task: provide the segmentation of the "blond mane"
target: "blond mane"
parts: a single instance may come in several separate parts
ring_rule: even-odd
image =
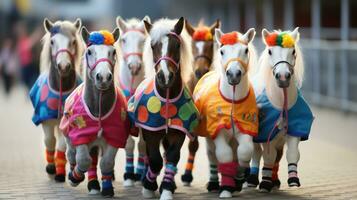
[[[151,41],[156,42],[173,30],[174,26],[177,22],[177,19],[169,19],[165,18],[159,20],[154,23],[149,35],[146,40],[144,48],[143,57],[145,68],[145,74],[146,78],[151,78],[155,76],[155,71],[154,67],[153,54],[151,47]],[[180,64],[182,81],[183,80],[185,84],[189,81],[193,74],[192,67],[193,60],[192,56],[191,45],[191,38],[187,32],[183,28],[181,35],[180,34],[182,41],[180,49]]]
[[[76,41],[76,47],[75,53],[76,51],[75,60],[75,68],[77,72],[77,73],[81,74],[81,57],[83,52],[84,46],[84,44],[80,36],[80,35],[75,26],[72,22],[68,21],[56,21],[53,26],[59,26],[61,30],[61,32],[63,32],[67,34],[75,35]],[[51,62],[51,56],[50,47],[51,37],[49,32],[46,32],[41,41],[43,46],[41,51],[40,58],[40,71],[43,72],[49,70]]]

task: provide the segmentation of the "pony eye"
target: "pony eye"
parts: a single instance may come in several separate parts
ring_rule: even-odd
[[[72,43],[73,46],[76,45],[76,40],[73,40]]]
[[[52,46],[54,44],[53,40],[51,40],[50,43]]]
[[[122,42],[125,43],[126,43],[126,41],[123,37]]]
[[[248,54],[249,50],[250,49],[246,48],[245,53],[246,54]]]
[[[272,52],[269,48],[268,53],[270,55],[272,55]]]
[[[87,53],[89,56],[92,54],[91,50],[88,50]]]
[[[224,53],[224,51],[222,50],[220,50],[220,54],[223,55]]]
[[[295,48],[292,53],[292,55],[295,55],[296,53]]]
[[[112,54],[113,54],[113,57],[116,57],[116,50],[114,50]]]

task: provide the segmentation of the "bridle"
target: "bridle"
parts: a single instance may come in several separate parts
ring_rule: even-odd
[[[248,63],[245,62],[241,59],[237,57],[238,58],[232,58],[227,61],[224,65],[224,68],[227,69],[228,65],[232,62],[237,62],[241,64],[244,70],[244,73],[247,73],[249,65],[249,56],[248,59]]]
[[[142,58],[143,55],[142,52],[127,52],[129,53],[125,53],[123,56],[124,60],[127,61],[127,59],[131,56],[137,56],[141,58]],[[135,28],[132,28],[128,29],[124,32],[123,37],[126,33],[131,32],[137,32],[142,34],[145,35],[145,32],[143,30]]]
[[[276,73],[277,66],[280,64],[287,64],[290,72],[291,72],[291,75],[295,74],[294,73],[294,65],[293,65],[287,61],[281,60],[283,61],[279,61],[275,64],[274,65],[272,69],[273,75],[277,74]]]

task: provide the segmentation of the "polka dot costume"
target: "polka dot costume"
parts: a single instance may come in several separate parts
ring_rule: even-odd
[[[60,96],[59,92],[54,90],[49,86],[48,74],[46,73],[39,76],[39,77],[31,89],[29,94],[32,104],[34,108],[34,112],[32,120],[35,125],[38,125],[44,121],[51,119],[57,119],[58,115],[58,104]],[[82,82],[78,75],[77,78],[76,84],[74,88],[68,91],[63,92],[62,99],[62,108],[66,99],[75,88]]]
[[[152,131],[166,130],[166,118],[168,118],[167,125],[170,128],[179,130],[185,133],[191,139],[195,138],[192,134],[193,130],[198,124],[199,115],[188,89],[187,88],[183,88],[179,96],[174,99],[170,99],[167,103],[165,98],[160,96],[156,90],[154,79],[146,79],[140,84],[135,93],[129,100],[128,105],[128,113],[131,120],[139,127]]]

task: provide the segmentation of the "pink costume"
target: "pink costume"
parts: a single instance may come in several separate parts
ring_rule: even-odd
[[[102,134],[107,143],[116,148],[124,148],[129,132],[129,123],[126,110],[127,104],[124,96],[118,87],[116,90],[116,95],[114,104],[108,113],[101,118],[101,124],[98,118],[93,116],[90,112],[84,100],[84,84],[81,84],[67,99],[65,104],[64,115],[60,124],[60,128],[65,134],[69,136],[71,143],[75,146],[92,142],[97,139],[98,134],[101,128],[103,129]]]

